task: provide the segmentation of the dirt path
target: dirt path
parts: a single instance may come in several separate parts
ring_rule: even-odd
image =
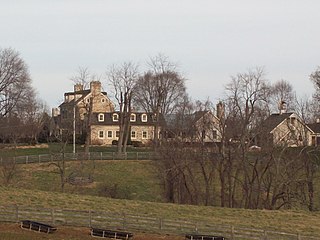
[[[21,240],[19,239],[27,240],[38,240],[43,239],[58,240],[78,240],[97,239],[90,236],[90,228],[70,227],[59,226],[57,232],[50,234],[40,233],[32,231],[26,230],[20,228],[19,224],[7,223],[0,223],[0,240]],[[160,235],[139,233],[134,233],[134,240],[182,240],[185,238],[181,236]]]

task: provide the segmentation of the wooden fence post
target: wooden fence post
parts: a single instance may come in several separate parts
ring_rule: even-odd
[[[268,240],[267,232],[268,231],[264,230],[264,234],[263,238],[264,236],[263,240]]]
[[[92,213],[90,209],[89,211],[89,225],[90,229],[92,225]]]
[[[159,229],[162,230],[163,224],[163,219],[161,218],[159,218]]]
[[[19,212],[18,205],[15,205],[15,214],[16,222],[19,222]]]
[[[231,240],[232,240],[236,239],[234,237],[234,226],[231,226]]]
[[[54,226],[55,219],[54,218],[54,209],[51,209],[51,221]]]
[[[125,225],[126,227],[126,216],[124,212],[123,214],[123,229],[126,229]]]
[[[301,240],[301,236],[299,232],[297,235],[297,240]]]

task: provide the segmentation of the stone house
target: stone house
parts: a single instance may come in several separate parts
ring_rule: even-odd
[[[222,137],[220,129],[220,121],[218,117],[214,115],[211,111],[205,110],[207,111],[197,111],[191,114],[183,115],[180,116],[175,114],[166,117],[166,126],[165,137],[169,139],[172,138],[180,138],[186,142],[193,143],[203,143],[207,144],[212,143],[217,143],[221,142]]]
[[[297,114],[292,112],[288,113],[281,112],[276,114],[271,114],[263,123],[259,129],[259,133],[258,144],[260,146],[270,145],[277,146],[286,146],[290,147],[303,146],[308,146],[312,145],[311,137],[313,132],[309,126],[303,122],[303,121]]]
[[[311,145],[314,146],[320,146],[320,120],[318,119],[316,123],[308,124],[308,127],[312,130],[311,137]]]
[[[100,112],[95,114],[94,112],[91,127],[91,143],[94,145],[110,145],[117,141],[119,137],[119,112],[110,112],[106,113]],[[152,113],[136,112],[132,112],[130,116],[130,123],[129,138],[131,142],[138,142],[142,144],[148,144],[153,140],[154,136],[156,121]]]
[[[89,89],[84,89],[83,85],[79,84],[74,85],[74,92],[66,92],[64,95],[64,102],[52,110],[52,134],[64,134],[64,133],[72,135],[74,130],[78,139],[79,138],[88,132],[90,132],[90,141],[92,145],[111,145],[113,141],[118,139],[119,131],[119,113],[115,109],[115,104],[111,101],[106,92],[102,92],[100,81],[91,81]],[[151,113],[133,112],[130,118],[130,139],[133,141],[139,141],[145,144],[153,140],[155,124],[154,118]]]

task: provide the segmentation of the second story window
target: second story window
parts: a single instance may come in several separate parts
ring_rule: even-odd
[[[101,112],[98,116],[98,120],[99,122],[103,122],[104,120],[104,114],[102,113]]]
[[[119,121],[119,115],[116,113],[115,112],[112,116],[113,121],[115,122]]]
[[[135,114],[131,114],[130,116],[130,120],[131,122],[135,122],[136,120],[136,115]]]
[[[142,114],[141,117],[141,121],[143,122],[147,122],[147,114]]]

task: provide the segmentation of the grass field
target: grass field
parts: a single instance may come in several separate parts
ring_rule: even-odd
[[[65,184],[65,192],[71,193],[80,194],[110,197],[124,199],[130,199],[146,201],[162,201],[161,187],[157,178],[155,168],[151,161],[105,161],[84,161],[82,168],[80,162],[66,162],[66,175],[75,174],[92,175],[94,179],[93,183],[83,186],[77,186],[69,184]],[[11,186],[27,189],[34,189],[53,192],[61,192],[60,183],[60,175],[56,173],[57,168],[46,162],[41,164],[24,164],[18,165],[17,173],[12,182]]]
[[[127,211],[136,215],[144,215],[172,219],[185,219],[195,221],[207,221],[211,223],[288,232],[294,233],[299,232],[308,235],[320,236],[320,212],[314,212],[287,210],[280,211],[233,209],[213,207],[182,205],[159,203],[163,201],[162,194],[162,189],[156,174],[155,167],[151,161],[97,161],[93,162],[85,161],[85,165],[82,169],[79,162],[67,162],[66,169],[67,175],[73,172],[80,172],[94,175],[94,182],[85,186],[74,186],[66,183],[65,193],[61,193],[59,175],[54,173],[55,169],[50,163],[36,164],[19,164],[17,174],[9,187],[0,187],[0,205],[7,205],[17,204],[25,206],[42,207],[61,209],[90,210],[112,211],[117,212]],[[24,149],[18,150],[20,155],[35,154],[48,153],[48,148],[43,150],[39,149]],[[28,238],[18,237],[14,231],[6,233],[0,231],[4,235],[0,235],[0,239],[38,239],[33,237]],[[103,148],[95,150],[114,151],[114,148]],[[59,148],[56,144],[49,148]],[[64,238],[68,239],[87,239],[85,238]]]
[[[19,145],[16,147],[12,145],[0,145],[0,157],[3,156],[17,156],[36,155],[56,153],[61,152],[63,145],[59,143],[53,143],[49,144],[42,144],[34,146],[27,146],[23,145],[19,146]],[[117,150],[116,146],[91,146],[89,150],[91,152],[114,152]],[[149,152],[151,148],[139,147],[140,148],[128,146],[127,151],[130,152]],[[67,144],[65,150],[66,153],[72,153],[73,149],[73,145],[71,144]],[[84,146],[82,145],[76,145],[76,152],[84,152]]]
[[[16,204],[25,206],[44,207],[62,209],[72,209],[95,210],[121,212],[124,211],[134,214],[160,217],[170,219],[187,219],[195,221],[206,221],[211,223],[240,226],[244,227],[257,228],[289,232],[294,233],[298,232],[307,234],[320,236],[320,212],[312,213],[304,211],[278,211],[235,209],[199,206],[181,205],[140,201],[114,199],[102,197],[68,194],[31,190],[24,190],[17,188],[8,188],[0,187],[0,203],[6,205]]]

